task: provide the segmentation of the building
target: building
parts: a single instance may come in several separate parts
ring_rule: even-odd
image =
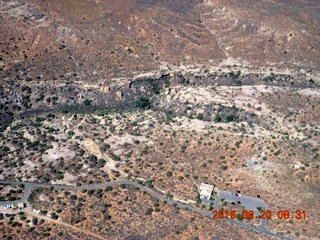
[[[205,199],[208,200],[210,199],[212,192],[214,188],[214,186],[208,184],[202,183],[201,183],[199,187],[200,199],[203,200]]]
[[[25,208],[26,206],[26,204],[24,203],[18,203],[18,208],[21,209]]]

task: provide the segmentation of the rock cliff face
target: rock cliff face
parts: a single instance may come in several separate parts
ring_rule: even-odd
[[[1,20],[0,35],[0,67],[2,103],[8,106],[8,110],[15,112],[45,104],[72,102],[76,104],[84,100],[79,97],[81,90],[73,85],[99,85],[108,89],[111,79],[116,88],[123,83],[127,84],[139,74],[153,71],[160,72],[164,69],[170,70],[178,68],[195,72],[204,67],[238,66],[243,72],[246,67],[264,69],[270,72],[280,70],[289,72],[302,70],[313,81],[319,81],[315,74],[319,69],[320,54],[319,49],[320,34],[319,3],[315,1],[278,1],[220,1],[216,0],[198,1],[156,1],[146,0],[124,1],[95,1],[91,0],[71,1],[4,0],[0,4]],[[98,94],[104,95],[106,89],[102,89]],[[52,95],[52,99],[47,99],[47,95]],[[60,97],[54,95],[61,92]]]

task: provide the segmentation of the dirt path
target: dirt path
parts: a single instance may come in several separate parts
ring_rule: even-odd
[[[187,204],[175,201],[169,198],[165,195],[160,194],[151,189],[136,182],[131,180],[125,179],[117,180],[105,183],[83,186],[56,185],[48,183],[40,183],[20,182],[0,180],[0,184],[24,185],[27,192],[24,196],[25,203],[27,203],[28,196],[31,192],[30,188],[51,188],[71,190],[81,190],[85,189],[90,190],[103,189],[109,186],[119,185],[121,184],[130,185],[148,194],[161,201],[166,201],[170,205],[186,210],[196,213],[200,214],[205,217],[212,217],[212,212],[194,207]],[[272,232],[267,229],[265,225],[261,225],[257,226],[249,225],[232,219],[228,219],[224,218],[223,220],[233,225],[239,226],[247,230],[252,231],[263,233],[278,238],[287,240],[291,240],[291,238]],[[69,227],[74,230],[93,236],[99,239],[107,239],[99,235],[59,221],[43,216],[35,215],[36,216],[55,223]],[[8,204],[15,204],[21,200],[9,202],[0,202],[0,206],[4,206]],[[34,213],[30,210],[24,210],[33,216]]]
[[[80,228],[58,220],[51,219],[50,217],[39,215],[32,212],[31,209],[25,209],[24,212],[31,216],[36,217],[40,219],[42,219],[48,222],[49,222],[62,226],[69,228],[75,231],[76,232],[84,233],[84,234],[88,235],[97,239],[106,240],[107,238],[100,235],[92,232],[85,229]]]

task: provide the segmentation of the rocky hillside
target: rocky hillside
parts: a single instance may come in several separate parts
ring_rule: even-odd
[[[218,69],[222,66],[237,66],[242,73],[248,68],[259,69],[270,74],[276,71],[287,74],[300,71],[305,77],[305,81],[319,82],[318,72],[319,62],[319,7],[316,1],[293,1],[288,8],[286,1],[196,1],[152,1],[148,0],[126,1],[43,1],[31,0],[27,1],[5,0],[0,3],[1,18],[0,35],[1,114],[3,122],[11,119],[14,114],[30,109],[45,108],[57,105],[81,103],[88,98],[99,105],[112,102],[132,94],[126,89],[118,90],[123,84],[128,85],[142,73],[174,74],[176,68],[201,73],[203,68]]]

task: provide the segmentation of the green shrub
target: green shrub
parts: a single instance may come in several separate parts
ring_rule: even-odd
[[[91,105],[91,100],[87,99],[85,99],[83,103],[86,107],[87,106]]]
[[[217,114],[214,119],[215,124],[216,123],[221,122],[222,119],[220,115],[218,114]]]
[[[228,168],[228,166],[224,165],[220,167],[222,168],[220,169],[227,170]]]
[[[227,115],[226,118],[227,123],[228,122],[232,122],[234,120],[234,116],[232,115]]]
[[[110,149],[110,144],[104,144],[100,147],[100,151],[104,152],[109,149]]]
[[[151,208],[147,208],[147,209],[145,213],[147,215],[151,215],[151,214],[153,211],[153,209]]]
[[[51,218],[56,220],[60,217],[56,214],[54,213],[51,213]]]
[[[199,113],[196,118],[199,120],[203,120],[204,118],[203,114],[201,113]]]
[[[140,97],[135,103],[135,105],[134,103],[135,107],[142,108],[144,109],[150,107],[151,104],[148,98],[144,97]]]

